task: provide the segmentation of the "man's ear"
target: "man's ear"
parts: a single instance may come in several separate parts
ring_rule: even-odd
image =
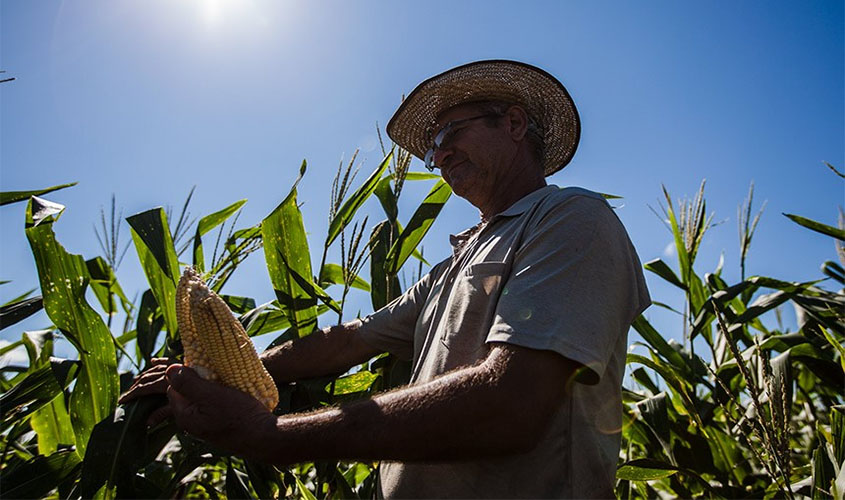
[[[527,113],[523,107],[518,105],[512,105],[506,112],[504,116],[508,127],[508,131],[514,141],[520,141],[524,138],[528,128],[528,118]]]

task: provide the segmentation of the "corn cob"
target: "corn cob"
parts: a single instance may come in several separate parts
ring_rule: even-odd
[[[193,268],[187,268],[177,287],[176,301],[177,317],[185,354],[184,363],[206,379],[215,380],[249,394],[272,411],[278,403],[278,391],[272,378],[262,364],[251,341],[240,322],[235,318],[224,301],[204,284]]]

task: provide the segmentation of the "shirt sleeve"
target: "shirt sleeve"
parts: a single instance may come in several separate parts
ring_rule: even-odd
[[[411,360],[413,353],[413,342],[416,323],[431,289],[432,275],[442,267],[442,263],[433,269],[405,292],[382,308],[363,319],[358,331],[364,341],[372,347],[395,355],[404,360]]]
[[[529,227],[519,248],[515,254],[512,268],[497,305],[495,317],[487,338],[487,342],[504,342],[531,348],[554,351],[586,368],[579,371],[579,382],[594,384],[599,381],[621,335],[626,335],[632,320],[650,303],[639,260],[623,226],[604,199],[578,195],[560,200],[542,214],[538,211],[536,223]]]

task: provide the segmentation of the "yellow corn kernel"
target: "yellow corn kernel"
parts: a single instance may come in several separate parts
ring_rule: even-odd
[[[185,364],[194,368],[205,378],[213,377],[226,385],[243,391],[255,398],[271,410],[278,404],[278,392],[273,380],[262,364],[251,341],[240,322],[235,318],[223,300],[205,285],[193,269],[189,269],[184,273],[177,289],[177,319],[182,331],[185,324],[182,340],[185,351]],[[211,375],[203,374],[207,370]]]

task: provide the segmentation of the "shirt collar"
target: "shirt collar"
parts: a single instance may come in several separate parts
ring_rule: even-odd
[[[551,184],[545,186],[530,193],[525,196],[500,213],[493,216],[492,220],[501,217],[511,217],[520,215],[538,203],[549,194],[559,189],[556,185]]]
[[[481,222],[470,228],[457,234],[450,235],[450,243],[453,249],[453,254],[458,254],[468,240],[481,231],[484,227],[500,217],[512,217],[520,215],[538,203],[548,195],[556,190],[560,189],[558,186],[550,184],[536,190],[528,194],[503,211],[493,216],[487,223]]]

